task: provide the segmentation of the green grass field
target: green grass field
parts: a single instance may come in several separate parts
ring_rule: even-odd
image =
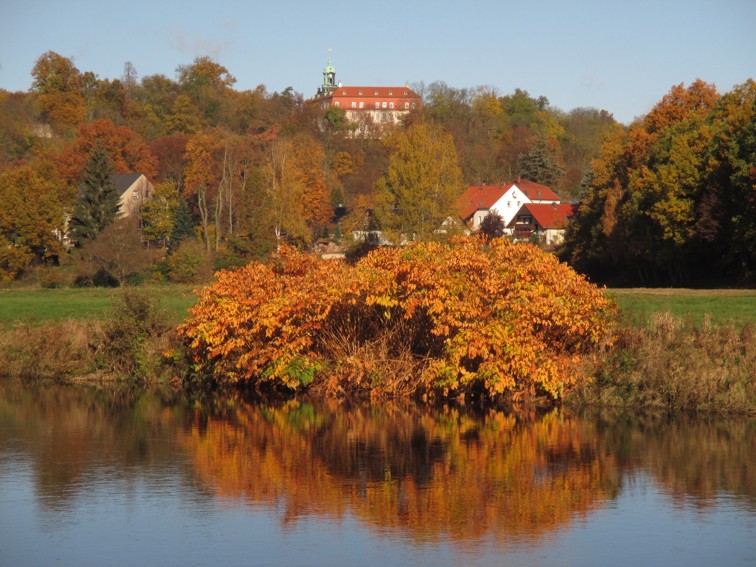
[[[635,324],[644,325],[653,313],[669,311],[673,315],[700,326],[707,314],[714,325],[725,325],[732,322],[739,328],[747,323],[756,324],[756,290],[703,290],[634,288],[632,289],[608,289],[607,294],[615,300],[626,317]]]
[[[69,319],[97,319],[106,314],[112,306],[113,297],[120,293],[118,289],[92,288],[63,288],[59,289],[0,289],[0,325],[7,327],[19,323],[41,324],[47,321],[59,321]],[[177,323],[185,317],[188,308],[194,304],[196,297],[191,291],[197,286],[172,285],[147,288],[155,294],[171,323]]]
[[[707,313],[713,323],[720,325],[733,321],[739,328],[748,322],[756,324],[756,290],[717,290],[649,289],[635,288],[631,289],[608,289],[606,293],[615,299],[628,320],[636,324],[643,325],[652,313],[669,311],[674,315],[693,322],[698,325],[702,323]],[[109,311],[114,295],[118,294],[119,290],[97,288],[59,289],[0,289],[0,325],[7,327],[19,323],[41,324],[47,321],[58,321],[68,319],[95,319],[101,317]],[[151,288],[172,323],[177,323],[185,317],[188,308],[197,300],[192,291],[196,286],[171,285]]]

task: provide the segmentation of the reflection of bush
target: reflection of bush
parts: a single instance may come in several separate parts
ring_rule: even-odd
[[[541,535],[600,505],[602,501],[615,495],[618,482],[610,453],[596,441],[594,429],[579,420],[554,412],[536,420],[521,421],[494,411],[480,421],[451,410],[437,414],[416,410],[405,412],[386,407],[361,407],[331,411],[291,402],[279,408],[240,405],[231,419],[203,417],[182,434],[183,442],[193,456],[198,476],[224,497],[258,503],[285,503],[288,521],[313,512],[337,516],[348,511],[377,528],[401,528],[416,536],[446,536],[467,539],[495,533],[497,537]]]

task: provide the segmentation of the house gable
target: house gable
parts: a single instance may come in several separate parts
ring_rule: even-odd
[[[526,203],[519,209],[510,222],[506,225],[508,230],[518,239],[528,239],[534,232],[542,237],[545,244],[551,246],[559,243],[563,240],[565,230],[569,221],[577,213],[577,205],[568,203]]]
[[[122,217],[127,217],[138,213],[142,206],[152,196],[153,186],[142,173],[128,173],[126,174],[117,174],[113,176],[114,185],[119,195],[119,215]]]

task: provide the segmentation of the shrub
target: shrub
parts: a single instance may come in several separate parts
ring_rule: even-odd
[[[103,361],[109,373],[124,378],[139,382],[158,375],[163,361],[163,352],[168,350],[169,327],[156,299],[147,290],[136,288],[125,288],[122,293],[114,298],[112,311],[105,323],[103,330],[104,336],[102,349]]]
[[[198,239],[182,241],[177,249],[170,254],[166,260],[168,275],[171,282],[176,283],[197,283],[210,280],[212,272],[209,260],[206,253],[205,246]]]
[[[425,394],[431,396],[454,396],[481,392],[493,398],[515,398],[544,394],[555,400],[581,377],[580,358],[606,338],[616,310],[612,301],[564,264],[531,245],[514,245],[502,238],[487,245],[477,238],[456,238],[451,244],[421,243],[402,248],[375,250],[355,265],[319,260],[284,247],[277,261],[270,264],[252,263],[240,270],[220,272],[215,283],[203,290],[188,319],[180,328],[199,372],[209,372],[230,381],[295,390],[316,386],[332,392],[370,392],[374,394]]]

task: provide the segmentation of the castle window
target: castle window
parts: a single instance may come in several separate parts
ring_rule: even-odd
[[[393,95],[392,91],[389,91],[388,94],[388,96],[393,96]]]
[[[347,93],[347,91],[346,90],[342,90],[342,95],[346,95]]]
[[[404,96],[408,96],[408,91],[404,91]]]
[[[351,104],[352,109],[353,108],[356,108],[357,106],[355,101],[354,100]]]
[[[389,108],[393,109],[394,107],[394,103],[392,102],[389,103]]]
[[[380,102],[375,102],[375,108],[378,109],[380,108]]]
[[[361,101],[359,103],[359,107],[361,110],[364,106],[364,103],[365,102]]]
[[[416,104],[414,101],[411,105],[411,106],[413,109],[416,108]]]
[[[407,102],[404,103],[404,108],[407,109],[409,108],[409,103]]]
[[[339,101],[335,101],[334,104],[335,107],[339,107],[340,106],[340,102]]]
[[[387,107],[387,103],[388,102],[384,101],[382,103],[382,108],[386,108]]]
[[[378,94],[379,94],[377,90],[374,91],[374,96],[378,96]]]
[[[359,96],[360,95],[364,94],[363,93],[362,90],[358,91]]]

